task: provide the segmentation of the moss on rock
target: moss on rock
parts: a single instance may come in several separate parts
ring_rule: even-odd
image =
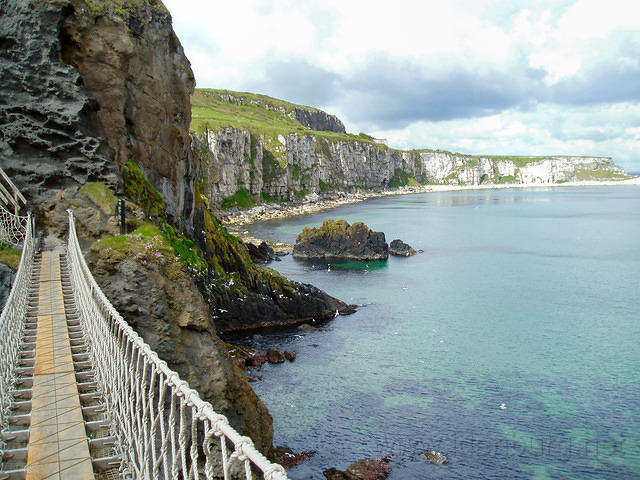
[[[123,174],[125,193],[136,203],[141,207],[147,216],[156,217],[162,214],[164,210],[164,199],[161,193],[147,180],[139,166],[132,158],[126,163]]]

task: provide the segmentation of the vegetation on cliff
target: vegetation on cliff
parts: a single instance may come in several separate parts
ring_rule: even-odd
[[[316,108],[298,105],[264,95],[244,92],[236,92],[227,90],[205,89],[195,89],[192,99],[192,116],[191,129],[200,135],[206,130],[218,130],[225,127],[233,127],[239,129],[247,129],[257,136],[264,135],[268,138],[277,140],[278,135],[285,135],[290,133],[309,134],[332,140],[357,141],[371,143],[376,143],[375,138],[365,135],[357,135],[331,131],[312,130],[296,119],[295,110],[300,109],[311,112],[321,112]]]
[[[318,131],[306,127],[301,112],[330,118],[323,112],[261,95],[223,90],[201,90],[194,91],[193,100],[192,129],[201,134],[199,142],[210,149],[208,165],[212,175],[209,188],[202,190],[211,206],[223,208],[235,207],[246,208],[262,201],[261,195],[280,200],[302,200],[310,194],[333,195],[347,192],[392,189],[410,186],[435,185],[548,184],[587,180],[611,180],[628,178],[623,170],[606,157],[527,156],[471,155],[431,149],[405,150],[392,149],[365,133],[354,135],[338,131]]]
[[[21,250],[15,248],[10,245],[0,241],[0,263],[6,264],[14,270],[17,270],[19,265],[21,254]]]

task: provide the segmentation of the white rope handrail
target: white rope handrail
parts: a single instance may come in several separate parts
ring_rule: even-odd
[[[168,367],[119,314],[100,289],[87,266],[78,244],[73,213],[69,211],[69,231],[67,254],[74,294],[85,338],[89,344],[97,382],[105,401],[113,433],[118,439],[120,453],[123,457],[122,473],[137,479],[229,479],[241,476],[249,480],[253,480],[252,463],[266,480],[287,480],[286,470],[280,465],[272,463],[256,449],[251,439],[241,435],[230,426],[226,417],[215,412],[211,404],[202,400],[197,392]]]
[[[24,238],[21,260],[10,292],[0,318],[0,333],[2,337],[0,344],[0,430],[7,428],[10,405],[13,399],[11,392],[14,388],[16,379],[15,372],[24,330],[27,308],[28,293],[30,284],[35,244],[31,227],[31,217],[29,213],[26,218],[26,230]]]

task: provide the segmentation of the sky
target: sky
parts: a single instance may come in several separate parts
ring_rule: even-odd
[[[456,0],[390,1],[331,0],[163,0],[173,17],[173,26],[192,65],[198,88],[219,88],[265,94],[291,102],[320,108],[341,118],[350,133],[364,132],[386,140],[394,148],[432,148],[472,154],[516,155],[581,155],[608,156],[629,171],[640,172],[640,3],[636,0],[542,0],[536,1]]]

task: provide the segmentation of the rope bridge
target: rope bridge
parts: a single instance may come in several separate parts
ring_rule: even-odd
[[[87,346],[92,367],[91,373],[104,402],[104,408],[120,459],[118,474],[123,479],[241,479],[252,480],[256,474],[267,480],[287,480],[286,472],[282,466],[272,463],[256,449],[251,439],[241,435],[230,426],[226,417],[217,413],[150,348],[116,311],[97,284],[88,268],[78,243],[73,213],[68,211],[69,230],[66,254],[72,296],[77,310],[83,339]],[[28,316],[29,288],[35,277],[32,273],[35,251],[31,219],[28,215],[20,224],[16,239],[22,239],[23,253],[15,281],[0,320],[0,330],[3,336],[0,347],[0,430],[5,430],[12,416],[11,411],[17,400],[12,396],[16,383],[18,358],[24,341],[25,320]],[[29,478],[29,461],[27,457],[26,475],[0,471],[0,479]],[[0,446],[6,459],[6,437],[4,431]]]

